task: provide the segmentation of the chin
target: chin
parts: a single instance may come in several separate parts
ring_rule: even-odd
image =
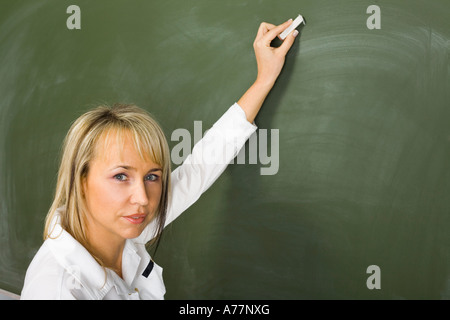
[[[137,227],[133,228],[128,228],[127,230],[123,230],[121,233],[121,236],[125,239],[132,239],[136,238],[140,236],[144,229],[143,227]]]

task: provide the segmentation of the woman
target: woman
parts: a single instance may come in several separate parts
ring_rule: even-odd
[[[47,216],[44,234],[44,242],[28,268],[21,299],[163,299],[165,292],[161,268],[152,261],[144,246],[149,240],[157,241],[163,229],[198,199],[203,192],[216,180],[256,128],[253,122],[265,98],[273,86],[284,64],[285,56],[298,33],[295,29],[277,49],[270,46],[271,41],[291,24],[290,20],[278,26],[267,23],[261,24],[254,42],[254,47],[258,70],[257,79],[239,100],[214,125],[196,145],[191,154],[180,167],[171,173],[168,145],[161,128],[146,112],[132,105],[116,105],[112,107],[99,107],[84,114],[74,122],[66,137],[57,182],[55,198]],[[212,155],[221,161],[206,161],[206,155]]]

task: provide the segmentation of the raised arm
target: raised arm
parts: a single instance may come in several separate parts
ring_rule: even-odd
[[[253,122],[261,107],[267,95],[272,88],[281,71],[285,61],[285,56],[293,44],[298,31],[294,30],[283,42],[278,48],[270,47],[271,41],[292,23],[291,19],[280,25],[276,26],[272,24],[263,22],[260,26],[253,45],[257,62],[258,72],[256,80],[240,99],[238,103],[244,111],[249,122]]]
[[[230,107],[225,113],[193,148],[192,152],[182,164],[172,172],[171,178],[172,188],[166,220],[166,226],[170,223],[197,200],[216,180],[222,173],[230,162],[237,154],[250,136],[257,130],[253,122],[267,95],[273,86],[284,64],[286,54],[292,45],[296,36],[295,29],[284,41],[280,47],[276,48],[270,47],[271,41],[293,22],[290,20],[278,26],[266,23],[261,24],[254,42],[254,47],[258,69],[257,79],[236,104]],[[139,241],[147,242],[154,236],[155,224],[154,220],[139,237]]]

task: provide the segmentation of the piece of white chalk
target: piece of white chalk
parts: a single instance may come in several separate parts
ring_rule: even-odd
[[[303,19],[302,15],[299,14],[297,18],[293,21],[289,27],[282,32],[279,36],[279,38],[283,40],[296,28],[302,23],[304,23],[304,19]]]

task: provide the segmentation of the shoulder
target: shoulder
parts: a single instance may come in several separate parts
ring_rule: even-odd
[[[26,300],[31,300],[35,299],[44,300],[73,299],[73,297],[67,285],[68,283],[66,270],[60,265],[50,249],[47,241],[45,241],[34,257],[27,270],[23,288],[21,294],[21,299]]]

